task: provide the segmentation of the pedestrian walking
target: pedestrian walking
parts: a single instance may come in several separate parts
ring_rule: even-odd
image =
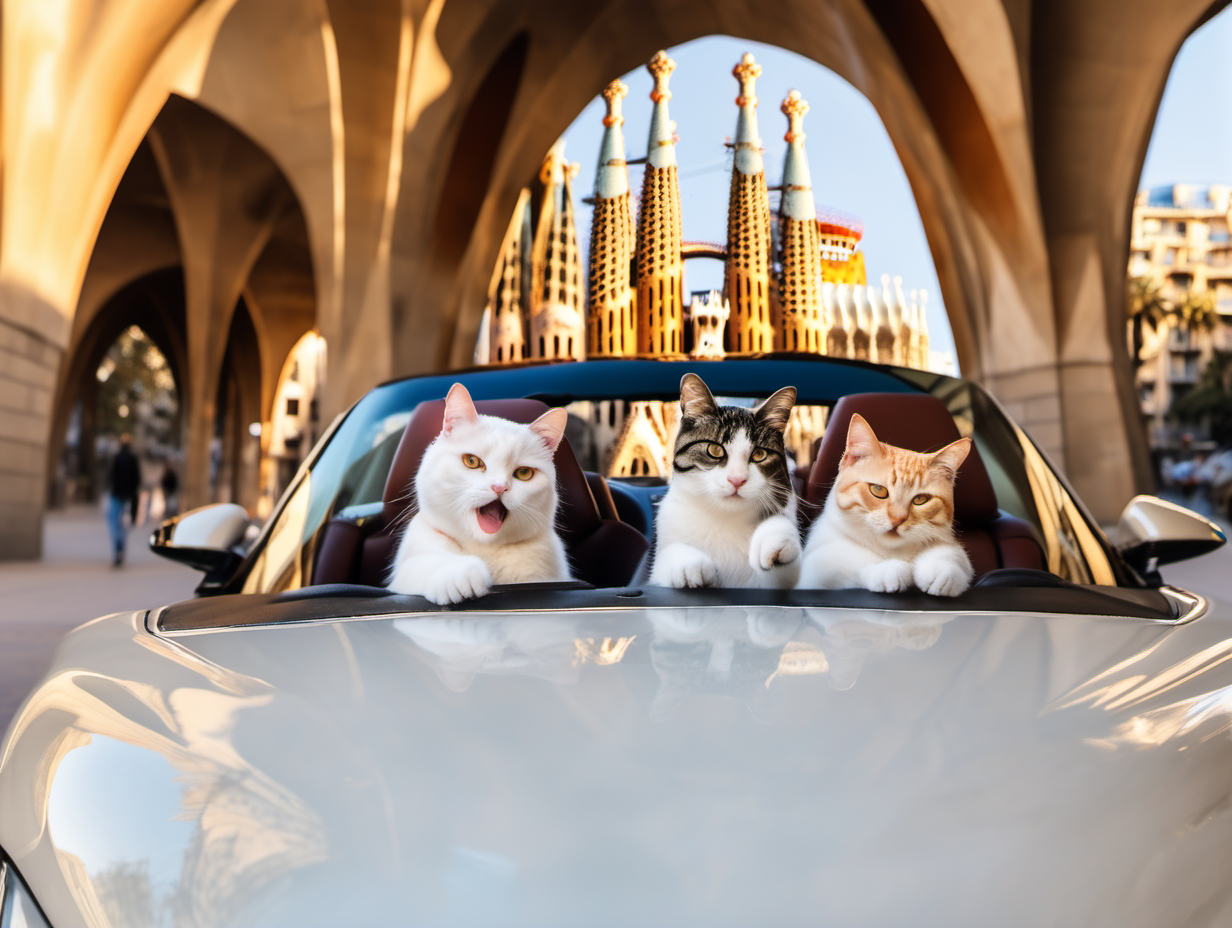
[[[163,518],[170,518],[178,514],[178,474],[170,459],[165,462],[164,470],[160,478],[160,486],[163,497]]]
[[[109,496],[107,510],[107,517],[114,557],[114,566],[123,565],[127,532],[124,523],[125,510],[129,511],[130,525],[135,521],[141,479],[139,462],[131,447],[131,437],[123,434],[120,447],[112,463],[109,484]]]

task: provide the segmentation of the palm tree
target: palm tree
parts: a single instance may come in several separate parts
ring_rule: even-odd
[[[1154,330],[1167,318],[1171,315],[1172,306],[1163,296],[1160,286],[1149,277],[1131,277],[1128,282],[1127,291],[1127,316],[1130,326],[1130,339],[1131,361],[1136,368],[1141,362],[1141,355],[1144,339],[1144,327],[1148,325]]]
[[[1215,307],[1214,294],[1208,290],[1197,292],[1190,290],[1179,304],[1173,306],[1170,314],[1178,326],[1189,334],[1208,333],[1214,330],[1220,321],[1220,316]]]

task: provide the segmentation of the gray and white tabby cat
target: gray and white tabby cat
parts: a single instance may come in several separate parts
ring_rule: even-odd
[[[528,425],[477,413],[467,389],[455,383],[447,397],[441,432],[425,451],[414,482],[419,509],[407,525],[396,550],[387,585],[393,592],[418,594],[441,605],[485,595],[493,584],[569,580],[565,549],[554,528],[558,503],[553,455],[563,435],[568,414],[564,408],[553,408]]]
[[[690,372],[681,381],[681,418],[675,444],[671,482],[655,516],[656,552],[650,576],[651,584],[679,588],[704,586],[790,588],[796,583],[801,549],[796,519],[797,502],[790,480],[783,436],[797,394],[794,387],[783,387],[754,410],[718,406],[701,378]]]

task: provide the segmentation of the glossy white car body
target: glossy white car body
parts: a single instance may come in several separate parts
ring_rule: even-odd
[[[212,596],[162,609],[95,619],[66,638],[46,679],[18,712],[0,748],[0,847],[52,925],[195,925],[1224,925],[1232,923],[1232,739],[1232,609],[1154,584],[1102,585],[1009,574],[1010,581],[954,600],[841,592],[667,591],[640,588],[505,592],[451,611],[354,585]],[[1140,499],[1122,527],[1150,570],[1172,543],[1207,551],[1223,535],[1174,507]],[[225,553],[187,532],[183,550],[206,570],[230,569]]]
[[[1210,615],[1182,626],[1110,617],[893,613],[777,608],[711,608],[566,615],[430,615],[152,636],[139,613],[98,620],[72,634],[45,686],[11,726],[0,784],[0,838],[54,924],[141,924],[150,914],[188,925],[580,924],[1228,924],[1232,911],[1228,873],[1232,626]],[[132,891],[133,873],[148,875],[149,893]]]

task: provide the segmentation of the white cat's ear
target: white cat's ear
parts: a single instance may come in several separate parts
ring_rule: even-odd
[[[953,442],[933,454],[932,466],[946,471],[951,479],[955,477],[960,466],[970,453],[972,444],[971,439],[963,437]]]
[[[844,467],[869,456],[881,456],[881,445],[870,425],[859,413],[853,413],[849,425],[845,452],[841,463]]]
[[[542,438],[548,446],[550,450],[554,453],[564,435],[568,417],[567,410],[562,407],[557,407],[549,410],[536,419],[528,427]]]
[[[791,410],[796,402],[797,392],[794,387],[788,386],[777,391],[763,403],[755,409],[754,414],[768,425],[781,432],[785,431],[789,420]]]
[[[681,394],[680,404],[683,416],[687,418],[695,418],[712,413],[718,408],[710,391],[698,375],[691,373],[686,373],[682,378],[680,386]]]
[[[443,419],[442,433],[447,434],[460,425],[477,423],[478,414],[468,391],[461,383],[455,383],[451,388],[446,397]]]

